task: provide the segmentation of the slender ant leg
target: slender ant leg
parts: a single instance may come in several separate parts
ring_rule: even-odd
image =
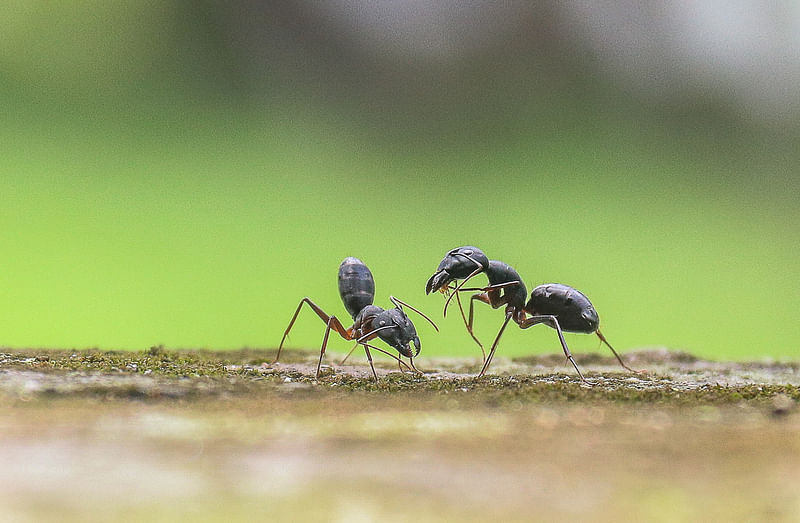
[[[502,335],[507,325],[513,316],[513,312],[508,310],[504,321],[490,349],[489,355],[484,364],[478,376],[479,377],[483,376],[492,360],[500,338]]]
[[[398,361],[398,365],[402,364],[408,371],[412,369],[403,361],[398,357],[379,347],[369,344],[363,343],[359,344],[364,345],[374,350],[376,350]]]
[[[273,364],[278,362],[282,349],[282,347],[286,339],[298,316],[303,304],[306,303],[319,317],[323,321],[336,331],[344,338],[348,340],[352,339],[352,333],[342,325],[340,321],[334,317],[330,316],[308,298],[308,297],[304,297],[300,302],[283,336],[275,359]],[[331,318],[333,318],[333,322],[331,324]]]
[[[365,343],[363,344],[362,344],[365,350],[374,378],[376,382],[378,381],[378,377],[375,369],[374,366],[371,354],[369,349],[369,345]]]
[[[502,289],[517,286],[521,283],[518,281],[510,281],[478,288],[461,288],[460,291],[463,292],[485,292]]]
[[[510,302],[511,296],[507,294],[501,296],[500,290],[506,288],[518,286],[520,281],[511,281],[480,288],[461,288],[457,292],[470,292],[479,291],[479,294],[475,294],[470,297],[469,317],[468,321],[464,316],[463,310],[458,294],[456,297],[466,328],[469,333],[479,346],[482,352],[483,362],[485,365],[487,360],[483,345],[474,334],[474,306],[475,300],[485,303],[496,309]]]
[[[364,348],[376,379],[377,382],[377,376],[369,349],[371,348],[389,356],[406,366],[410,370],[409,366],[398,357],[378,347],[371,345],[365,342],[377,337],[376,333],[381,330],[390,329],[395,327],[389,325],[377,328],[363,335],[356,340],[358,344],[361,344]]]
[[[347,354],[341,361],[338,365],[344,365],[347,360],[352,354],[359,344],[357,341]]]
[[[405,366],[407,370],[411,370],[413,367],[413,362],[411,367],[396,356],[378,347],[369,344],[369,347],[397,360],[399,365],[401,364]],[[363,345],[365,343],[357,341],[355,345],[351,349],[345,357],[338,365],[344,365],[347,359],[351,356],[354,351],[359,345]]]
[[[457,293],[465,284],[468,280],[480,273],[484,271],[484,267],[480,266],[467,276],[461,283],[457,285],[452,293],[448,297],[445,303],[443,314],[444,317],[446,317],[447,309],[449,304],[453,297],[453,293]]]
[[[470,297],[469,317],[468,320],[467,329],[472,332],[474,325],[474,306],[475,300],[485,303],[491,306],[492,305],[490,296],[486,293],[481,293],[479,294],[475,294]]]
[[[480,341],[475,335],[472,328],[472,319],[473,315],[472,304],[472,300],[470,303],[470,311],[469,322],[465,315],[461,301],[458,293],[456,293],[456,301],[463,321],[468,332],[474,341],[478,344],[480,349],[482,353],[482,365],[486,360],[486,354],[483,345]],[[475,299],[475,295],[471,299]]]
[[[477,299],[489,305],[494,309],[498,308],[509,303],[513,297],[507,294],[501,296],[499,291],[505,288],[517,286],[521,283],[517,281],[507,282],[480,288],[462,288],[459,292],[472,292],[477,291],[481,293],[471,296],[468,330],[473,327],[473,300]]]
[[[363,335],[357,339],[354,346],[342,361],[342,365],[356,348],[360,345],[364,347],[374,375],[377,381],[377,375],[375,371],[374,366],[369,349],[374,349],[398,361],[398,365],[403,365],[409,370],[413,369],[398,357],[378,347],[365,343],[370,339],[374,338],[376,331],[392,327],[387,326],[372,330],[368,333]],[[329,335],[331,328],[335,326],[335,323],[339,321],[335,316],[331,316],[327,324],[317,368],[316,377],[318,380],[321,367],[321,363],[326,349]],[[352,329],[347,330],[348,335],[342,337],[348,340],[353,340]]]
[[[521,329],[526,329],[537,324],[544,323],[556,329],[560,341],[564,352],[567,358],[572,364],[582,381],[587,384],[592,385],[584,377],[571,354],[564,338],[562,330],[556,317],[551,315],[534,315],[520,322],[519,325]]]
[[[462,288],[456,287],[452,289],[456,296],[456,301],[466,328],[469,334],[478,345],[482,353],[482,363],[486,363],[486,354],[483,345],[474,333],[474,300],[479,300],[489,305],[493,308],[498,308],[509,303],[511,297],[507,295],[501,297],[498,291],[502,289],[519,285],[520,281],[511,281],[479,288]],[[469,320],[465,315],[458,292],[474,292],[479,290],[480,294],[471,295],[470,301]],[[446,289],[451,290],[450,286]]]
[[[320,352],[320,355],[315,375],[315,379],[319,379],[321,364],[326,348],[331,328],[332,322],[337,318],[331,316],[327,323],[325,332]]]

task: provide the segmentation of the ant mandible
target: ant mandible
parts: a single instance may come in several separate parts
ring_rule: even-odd
[[[471,245],[450,250],[426,285],[426,294],[436,290],[450,294],[445,304],[444,315],[454,293],[467,330],[480,347],[483,355],[483,366],[478,376],[483,376],[490,364],[500,339],[508,323],[513,319],[523,330],[538,324],[545,324],[556,330],[565,355],[572,364],[582,381],[587,382],[577,365],[564,339],[563,332],[594,333],[612,352],[622,367],[634,373],[640,372],[627,366],[599,329],[599,316],[588,298],[578,290],[563,284],[552,283],[540,285],[533,289],[526,304],[527,291],[521,277],[513,267],[498,260],[489,260],[482,251]],[[495,309],[506,305],[505,319],[486,357],[482,344],[473,333],[473,307],[476,300],[487,304]],[[465,281],[482,272],[486,273],[490,286],[479,288],[464,288]],[[465,317],[458,292],[479,292],[470,297],[469,318]],[[451,282],[462,279],[461,283],[451,287]]]
[[[370,349],[381,352],[393,358],[410,369],[408,365],[398,357],[367,342],[378,337],[395,349],[403,356],[408,357],[412,368],[416,371],[412,358],[420,353],[421,345],[415,327],[402,308],[404,306],[417,313],[429,322],[438,331],[436,324],[427,316],[415,308],[392,296],[389,297],[395,308],[386,309],[373,305],[375,290],[374,279],[368,267],[359,259],[349,256],[340,265],[338,275],[339,294],[347,311],[355,321],[351,327],[345,328],[337,317],[328,315],[308,297],[304,297],[300,302],[282,338],[274,363],[277,363],[284,343],[304,303],[312,309],[326,325],[315,376],[319,378],[322,359],[325,353],[331,328],[347,341],[355,340],[357,345],[363,346],[374,377],[377,382],[378,378],[375,370]],[[416,348],[412,354],[411,342]]]

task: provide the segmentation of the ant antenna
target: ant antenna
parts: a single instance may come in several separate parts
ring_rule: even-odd
[[[379,327],[363,335],[356,340],[356,343],[359,344],[365,345],[364,341],[371,337],[374,334],[379,331],[387,329],[396,328],[396,325],[388,325]]]
[[[599,329],[595,331],[596,334],[603,343],[605,343],[612,352],[622,367],[634,373],[640,374],[645,371],[640,370],[636,370],[631,368],[625,364],[619,355],[602,334]]]
[[[431,324],[438,333],[439,331],[438,326],[426,315],[419,310],[412,306],[404,302],[393,296],[390,296],[390,301],[395,304],[398,308],[402,308],[404,306],[417,313]]]

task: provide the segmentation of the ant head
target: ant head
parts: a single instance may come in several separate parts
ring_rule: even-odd
[[[450,282],[457,279],[465,279],[478,269],[485,271],[489,265],[489,261],[486,255],[479,248],[472,246],[464,246],[449,251],[440,263],[435,274],[429,279],[426,285],[426,294],[430,294],[433,291],[445,289]]]
[[[408,317],[402,309],[398,308],[384,310],[374,318],[372,323],[373,329],[377,329],[377,335],[385,342],[394,348],[402,355],[408,357],[413,357],[419,354],[421,347],[420,341],[413,323]],[[410,345],[413,341],[416,350],[413,353]]]

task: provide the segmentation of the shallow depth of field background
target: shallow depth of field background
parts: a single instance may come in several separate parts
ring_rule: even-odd
[[[418,320],[424,355],[478,355],[454,310],[442,320],[442,296],[424,296],[424,284],[448,249],[471,243],[516,267],[529,286],[554,281],[580,287],[598,307],[606,336],[620,350],[663,345],[714,358],[798,357],[800,264],[797,257],[800,148],[800,10],[790,4],[762,8],[755,2],[664,3],[657,10],[626,1],[615,9],[520,2],[501,7],[459,2],[295,2],[279,8],[256,2],[8,2],[0,8],[0,346],[90,347],[139,349],[151,346],[228,348],[276,346],[300,297],[309,296],[330,313],[347,316],[337,294],[336,271],[344,256],[360,256],[376,275],[377,305],[387,306],[390,293],[426,311],[440,323],[440,335]],[[526,331],[508,329],[500,355],[560,352],[555,332],[543,327]],[[324,324],[306,311],[293,331],[290,347],[318,347]],[[478,335],[490,342],[503,315],[484,307],[477,315]],[[567,340],[575,351],[601,350],[594,337],[572,335]],[[334,339],[332,349],[347,350],[350,343]]]

